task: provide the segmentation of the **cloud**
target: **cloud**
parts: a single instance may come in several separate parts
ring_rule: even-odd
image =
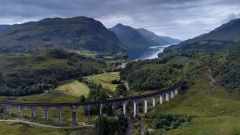
[[[235,19],[240,18],[240,14],[230,13],[226,18],[222,20],[222,23],[225,23]]]
[[[34,21],[49,17],[65,17],[63,18],[78,16],[85,16],[94,18],[101,21],[106,27],[111,27],[118,23],[120,23],[137,28],[146,28],[158,34],[171,36],[176,38],[185,39],[192,38],[215,28],[223,23],[240,16],[240,0],[208,0],[204,1],[200,0],[122,0],[118,1],[108,0],[67,0],[2,0],[0,8],[1,15],[0,18],[0,24],[9,24],[20,23],[28,21]]]

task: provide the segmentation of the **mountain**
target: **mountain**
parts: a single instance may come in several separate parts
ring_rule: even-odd
[[[0,31],[5,30],[13,26],[14,25],[0,25]]]
[[[57,48],[61,48],[69,50],[84,50],[97,52],[104,53],[110,53],[117,52],[121,50],[120,43],[117,37],[113,32],[109,30],[100,22],[91,18],[83,17],[74,17],[72,18],[68,18],[64,19],[60,18],[49,18],[45,19],[35,22],[28,22],[23,24],[15,25],[12,27],[3,31],[0,31],[0,52],[37,52],[46,48],[54,47]]]
[[[208,33],[202,34],[192,39],[186,40],[175,46],[172,46],[164,49],[164,52],[169,54],[174,53],[186,53],[189,55],[194,55],[198,53],[203,53],[219,51],[236,45],[240,40],[240,19],[235,19],[227,23],[223,24],[219,27],[216,28],[212,31]]]
[[[182,40],[177,39],[166,36],[160,36],[162,39],[170,43],[174,44],[182,42]]]
[[[117,35],[117,36],[122,43],[128,48],[137,48],[153,46],[157,46],[162,45],[157,42],[153,41],[153,40],[148,38],[141,34],[138,30],[133,28],[129,26],[126,26],[121,24],[117,24],[117,25],[111,28],[108,29],[112,31]]]
[[[137,29],[138,32],[149,39],[155,42],[156,42],[160,45],[162,45],[171,44],[173,42],[169,42],[164,39],[161,37],[160,37],[154,33],[146,29],[142,28],[141,29]]]
[[[187,43],[187,44],[196,42],[204,40],[208,40],[225,41],[231,41],[235,42],[240,41],[240,19],[234,19],[229,22],[224,24],[210,32],[194,38],[183,42],[183,43]]]

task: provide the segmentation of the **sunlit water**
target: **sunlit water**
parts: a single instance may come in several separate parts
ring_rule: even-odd
[[[158,54],[164,50],[164,48],[168,47],[169,46],[171,45],[164,45],[162,46],[155,46],[143,48],[133,49],[128,50],[127,52],[128,56],[128,60],[138,60],[151,59],[158,58]]]

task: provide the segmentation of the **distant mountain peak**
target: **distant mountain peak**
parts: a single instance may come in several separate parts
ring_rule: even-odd
[[[135,29],[130,26],[126,26],[120,23],[118,23],[118,24],[109,29],[115,33],[122,43],[126,45],[129,48],[136,48],[154,46],[158,46],[170,44],[174,43],[178,43],[181,41],[179,39],[178,42],[176,42],[177,40],[178,39],[173,39],[169,37],[162,37],[161,37],[150,31],[144,28]],[[165,40],[164,38],[165,38],[167,39]],[[172,41],[174,40],[174,42]]]
[[[147,37],[141,34],[137,29],[133,28],[130,26],[126,26],[122,24],[118,24],[111,28],[108,29],[112,31],[113,31],[124,45],[128,48],[138,48],[152,46],[156,46],[160,45],[158,43],[153,41]]]
[[[109,28],[110,30],[113,29],[124,29],[131,30],[129,29],[133,30],[137,30],[136,29],[130,26],[122,24],[123,23],[118,23],[118,24],[112,27],[113,28]]]
[[[121,23],[117,23],[119,24],[115,25],[115,27],[121,27],[126,26]]]

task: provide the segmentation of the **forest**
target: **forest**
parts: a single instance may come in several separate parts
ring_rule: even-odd
[[[112,117],[101,115],[97,118],[95,124],[96,128],[95,128],[97,135],[125,135],[126,133],[126,132],[128,125],[128,120],[127,116],[126,116],[121,113],[116,116],[118,117]]]
[[[133,90],[138,91],[149,90],[153,90],[165,88],[170,87],[177,83],[177,82],[181,80],[181,70],[182,66],[177,64],[160,64],[165,62],[161,61],[163,60],[156,59],[155,60],[151,60],[139,61],[131,62],[126,65],[126,68],[121,71],[120,76],[121,74],[121,79],[124,80],[128,81],[130,89]]]
[[[74,53],[68,53],[62,50],[55,49],[51,49],[42,54],[37,56],[33,55],[27,56],[22,59],[27,60],[23,63],[28,63],[27,59],[34,59],[30,68],[27,65],[26,68],[22,65],[17,65],[17,69],[12,70],[12,72],[8,72],[6,71],[0,72],[0,95],[7,96],[21,96],[34,94],[41,93],[47,90],[55,88],[61,81],[71,79],[77,79],[87,75],[101,73],[101,69],[100,71],[97,67],[98,66],[100,67],[106,64],[104,62],[96,61],[90,58],[86,58],[78,55]],[[51,63],[50,59],[54,59],[63,63],[59,66],[58,63]],[[41,63],[42,67],[38,67],[39,63]],[[49,62],[51,66],[46,66]],[[12,64],[17,64],[16,62]]]

